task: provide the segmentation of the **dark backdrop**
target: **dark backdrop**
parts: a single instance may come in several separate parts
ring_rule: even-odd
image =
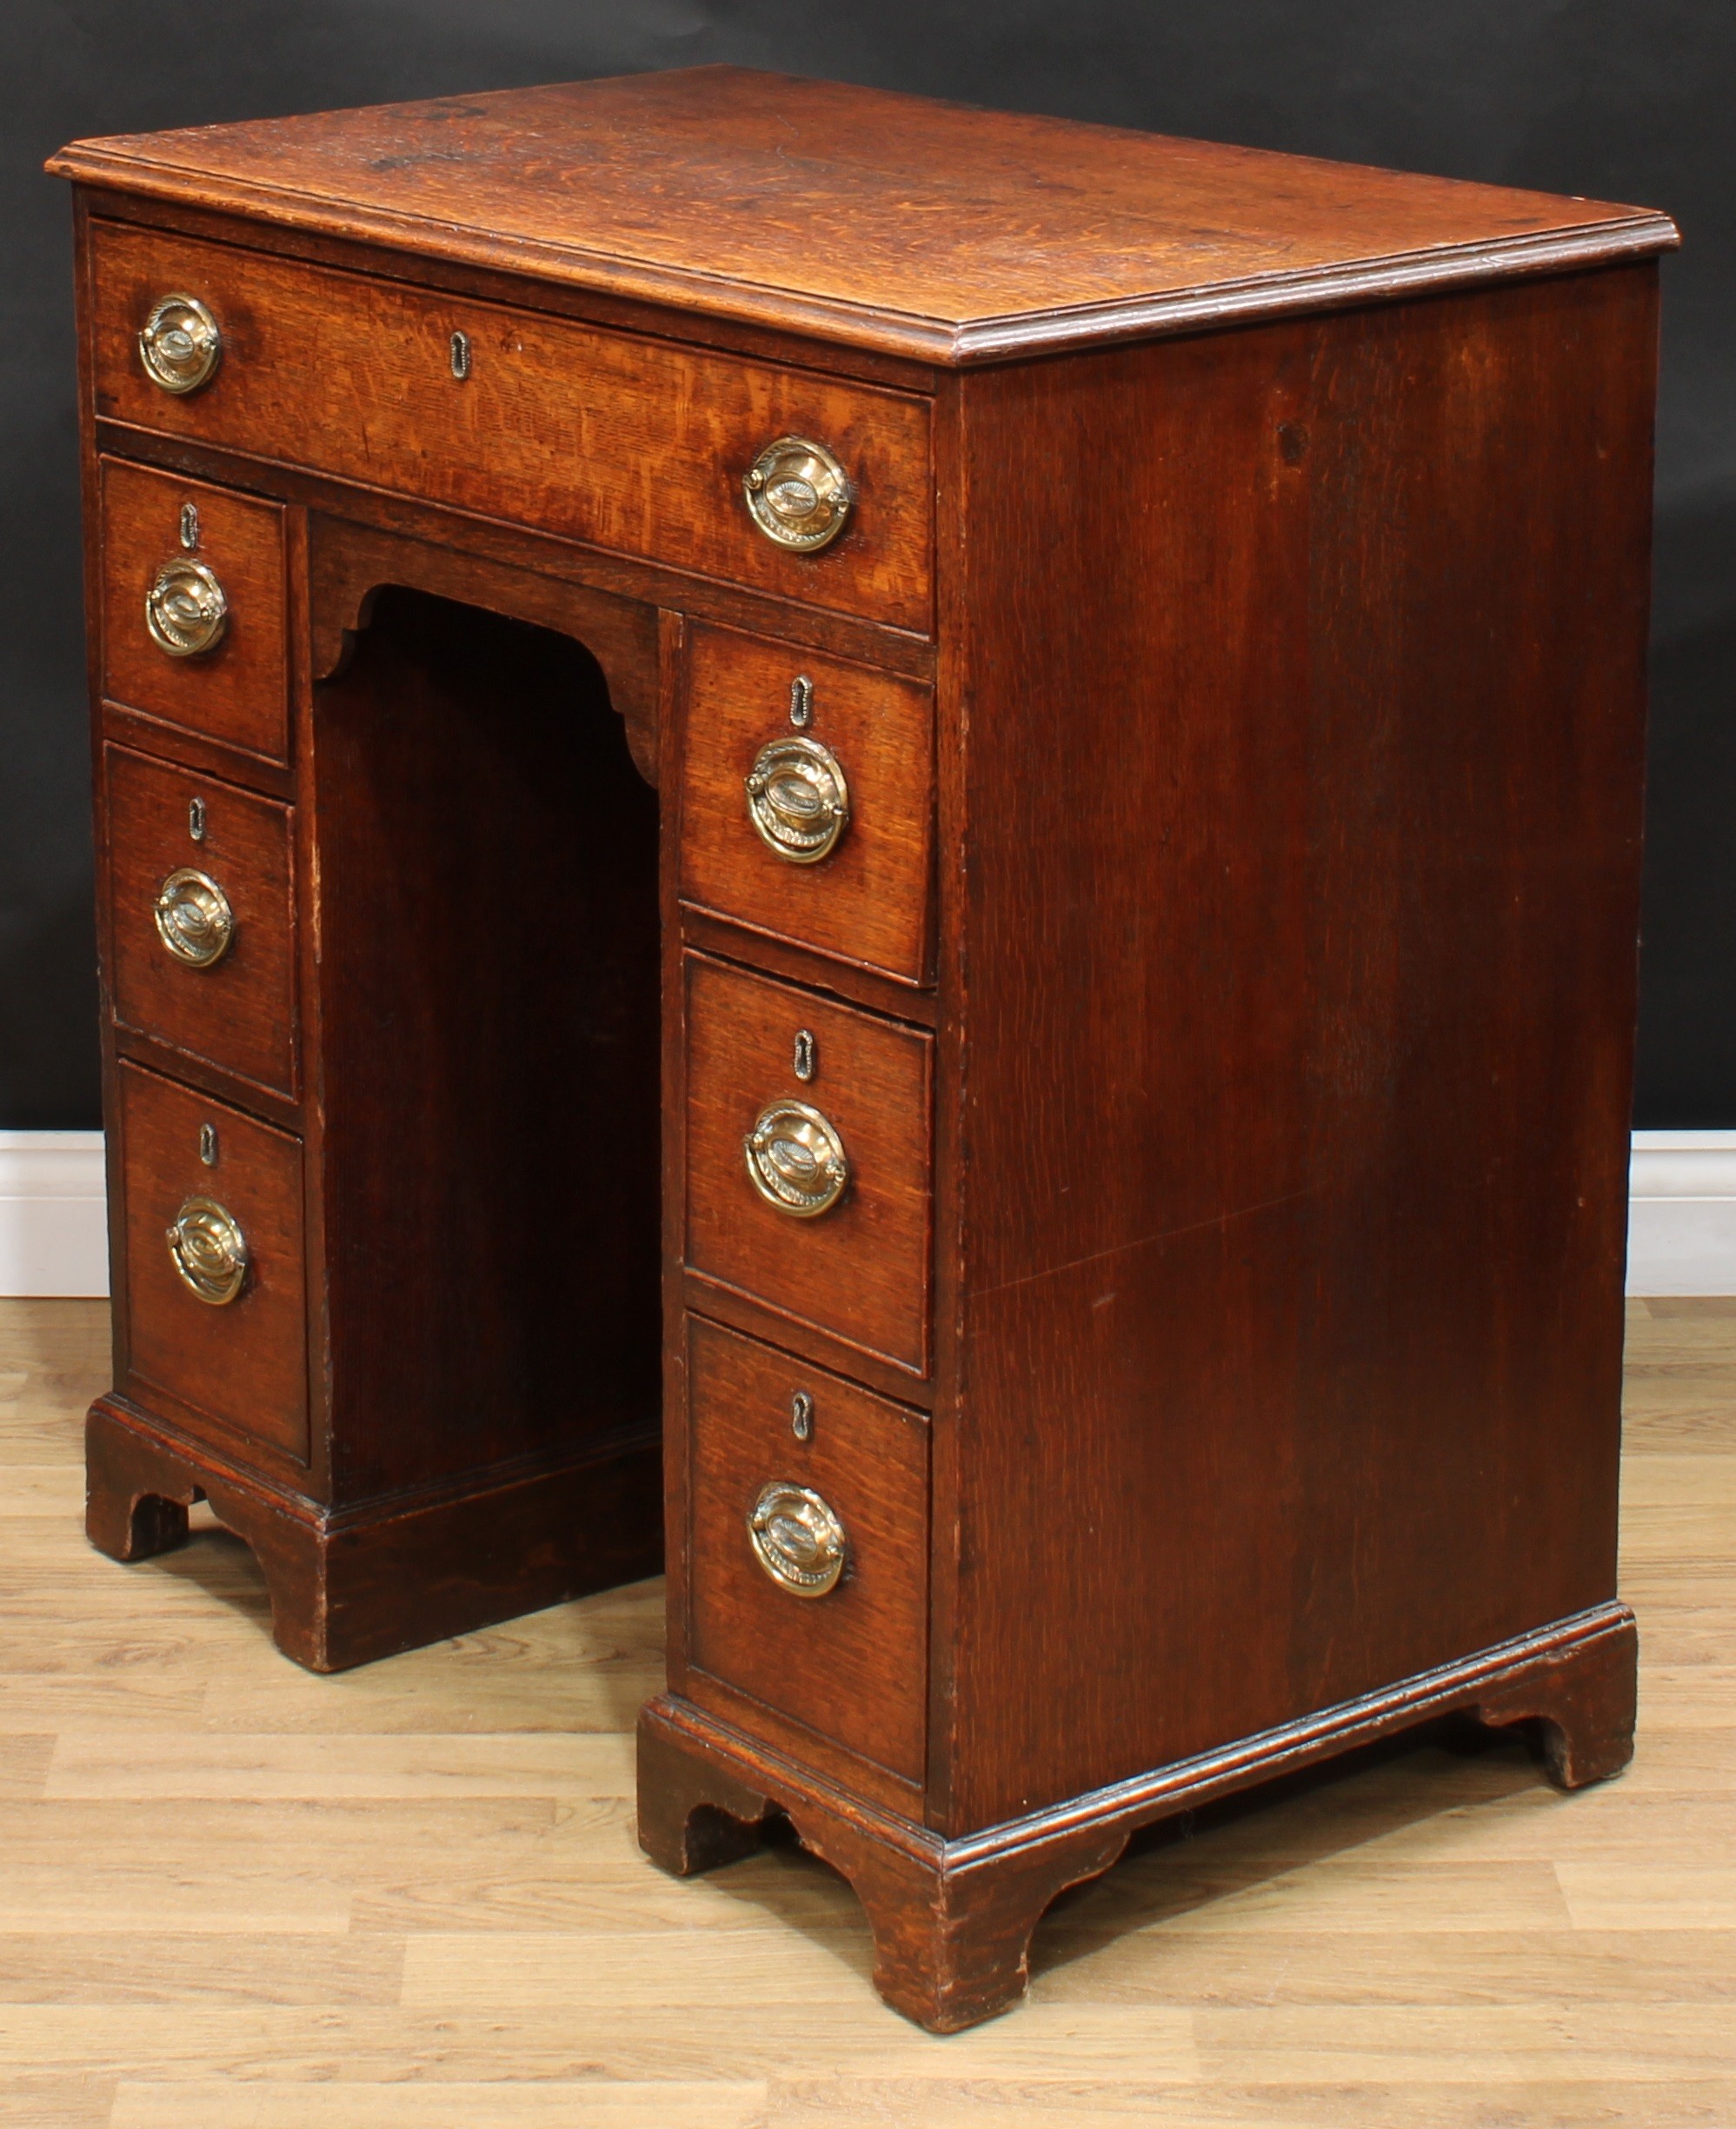
[[[0,52],[0,1128],[78,1127],[98,1121],[76,481],[68,204],[64,187],[39,175],[41,159],[66,139],[723,59],[949,96],[966,100],[1659,206],[1682,223],[1687,249],[1666,266],[1639,1124],[1736,1125],[1736,10],[1719,0],[227,0],[222,6],[145,6],[141,0],[36,0],[8,9]]]

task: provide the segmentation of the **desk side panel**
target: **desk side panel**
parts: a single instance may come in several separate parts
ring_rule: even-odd
[[[1643,266],[998,371],[960,381],[964,536],[949,565],[948,809],[964,829],[948,855],[948,968],[966,1015],[947,1115],[960,1205],[955,1530],[937,1532],[938,1615],[955,1618],[935,1746],[948,1830],[960,1833],[1283,1722],[1607,1599],[1614,1584],[1626,1169],[1634,1009],[1655,326],[1655,272]]]

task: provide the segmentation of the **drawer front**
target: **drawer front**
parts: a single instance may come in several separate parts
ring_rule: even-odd
[[[96,414],[276,458],[925,634],[931,629],[931,490],[928,403],[913,396],[185,238],[97,223],[92,231]],[[835,454],[856,493],[842,531],[828,545],[802,553],[775,544],[750,517],[742,482],[767,445],[791,434],[814,440]],[[209,383],[183,396],[154,385],[143,367],[136,337],[166,295],[192,296],[207,306],[222,336],[222,359]]]
[[[925,1767],[928,1499],[928,1429],[918,1415],[755,1341],[691,1317],[688,1321],[689,1588],[690,1691],[703,1704],[706,1673],[908,1780],[921,1783]],[[806,1398],[805,1440],[792,1429],[793,1400]],[[810,1593],[836,1568],[837,1580],[818,1594]],[[810,1593],[782,1578],[794,1570]]]
[[[273,1446],[305,1464],[309,1452],[302,1149],[298,1140],[125,1061],[118,1073],[119,1149],[124,1198],[127,1388],[148,1409],[153,1385],[211,1420],[219,1434],[233,1433]],[[236,1234],[246,1258],[233,1298],[220,1298],[234,1277]],[[180,1261],[205,1281],[203,1299],[178,1268],[170,1229],[176,1230]]]
[[[222,782],[112,745],[104,749],[112,1006],[117,1021],[287,1096],[296,1094],[296,1028],[289,808]]]
[[[912,983],[928,980],[935,802],[932,691],[916,683],[729,629],[700,626],[691,634],[682,790],[682,895],[689,903]]]
[[[101,464],[103,689],[108,697],[175,725],[279,763],[289,757],[283,512],[279,506],[111,458]],[[215,623],[219,631],[209,648],[192,648]],[[176,649],[152,634],[151,612]]]
[[[932,1036],[692,955],[687,960],[687,1258],[691,1267],[858,1347],[921,1374],[928,1365]],[[754,1181],[747,1141],[764,1119],[757,1173],[782,1179],[792,1205],[773,1204]],[[795,1068],[798,1038],[811,1037],[813,1077],[803,1080]],[[807,1210],[842,1177],[842,1190],[823,1211]]]

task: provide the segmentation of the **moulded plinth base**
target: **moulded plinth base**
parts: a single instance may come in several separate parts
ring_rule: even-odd
[[[87,1533],[94,1547],[119,1561],[137,1561],[186,1541],[189,1507],[200,1499],[252,1550],[268,1583],[276,1646],[315,1672],[336,1672],[657,1572],[661,1565],[661,1455],[655,1442],[620,1447],[603,1458],[501,1478],[482,1476],[469,1492],[449,1488],[436,1498],[409,1496],[336,1511],[272,1489],[217,1454],[158,1434],[127,1407],[104,1397],[87,1417]]]
[[[954,2032],[1011,2007],[1027,1987],[1030,1939],[1044,1911],[1064,1888],[1107,1870],[1137,1828],[1440,1715],[1462,1712],[1493,1727],[1530,1726],[1553,1781],[1572,1789],[1618,1773],[1632,1755],[1638,1640],[1632,1613],[1612,1602],[1300,1721],[954,1840],[857,1800],[676,1695],[660,1695],[642,1711],[639,1733],[639,1840],[651,1860],[679,1876],[711,1869],[750,1852],[775,1817],[788,1818],[801,1844],[840,1871],[861,1898],[875,1939],[876,1987],[891,2006],[934,2032]]]

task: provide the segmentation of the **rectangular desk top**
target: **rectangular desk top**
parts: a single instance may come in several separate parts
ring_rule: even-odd
[[[83,183],[873,349],[952,366],[1182,329],[1253,315],[1328,307],[1655,252],[1678,241],[1667,216],[1641,209],[1226,146],[728,67],[708,67],[73,143],[48,167]]]

